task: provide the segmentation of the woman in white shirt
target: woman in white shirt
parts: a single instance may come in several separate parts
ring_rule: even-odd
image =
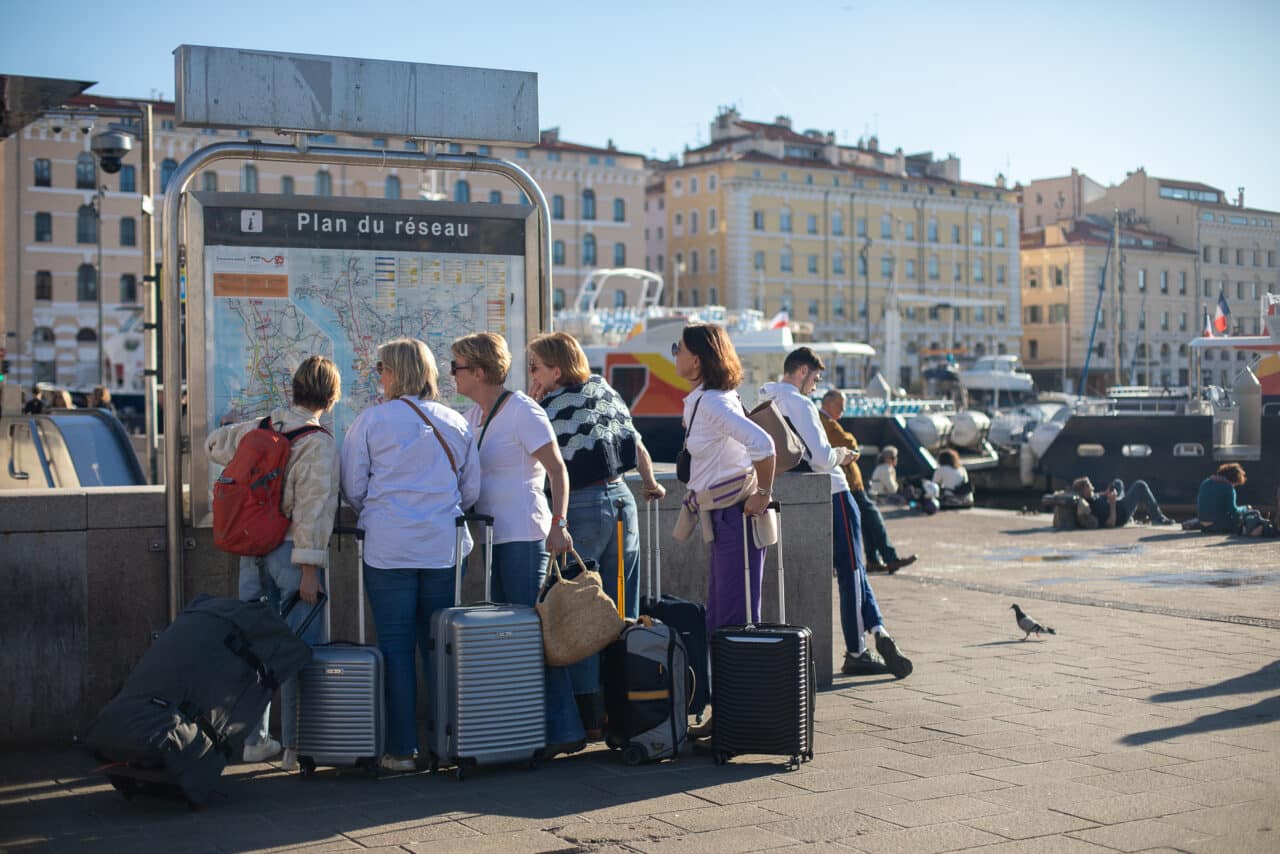
[[[495,518],[491,601],[533,606],[546,575],[549,555],[566,552],[573,544],[566,522],[569,478],[552,426],[543,407],[523,393],[504,388],[513,359],[503,336],[482,331],[453,341],[451,370],[458,392],[477,403],[463,415],[477,439],[478,458],[483,476],[475,511]],[[578,713],[568,668],[547,668],[547,756],[584,747],[584,730]],[[551,508],[542,490],[550,475]]]
[[[480,466],[469,424],[454,410],[437,402],[438,373],[433,355],[423,342],[403,337],[380,345],[378,368],[386,402],[362,411],[346,434],[342,448],[341,493],[358,515],[358,526],[365,532],[364,579],[384,660],[388,755],[381,760],[384,768],[395,771],[413,771],[417,752],[415,642],[422,646],[424,666],[427,660],[425,645],[431,616],[438,609],[454,605],[455,519],[475,503],[480,491]],[[472,543],[464,527],[463,554],[469,553]]]
[[[702,538],[710,544],[707,608],[707,635],[723,625],[739,625],[760,619],[764,548],[757,546],[750,530],[746,558],[750,563],[752,613],[748,615],[745,607],[743,536],[744,518],[763,514],[771,500],[775,463],[774,443],[766,431],[747,418],[736,390],[743,376],[740,362],[724,328],[710,324],[690,324],[683,329],[681,338],[673,347],[677,374],[694,385],[684,402],[685,446],[691,457],[688,487],[676,533],[677,538],[686,539],[695,524],[703,525]]]
[[[938,485],[941,495],[940,502],[942,507],[947,508],[971,507],[974,502],[973,490],[965,468],[961,465],[955,451],[946,448],[938,454],[938,466],[930,479]]]

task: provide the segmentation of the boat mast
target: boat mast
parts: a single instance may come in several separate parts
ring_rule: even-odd
[[[1120,320],[1122,308],[1119,295],[1123,284],[1123,277],[1119,235],[1120,214],[1117,207],[1114,214],[1112,246],[1115,248],[1116,262],[1113,267],[1114,279],[1111,300],[1112,314],[1113,318],[1112,327],[1112,343],[1113,383],[1118,386],[1121,382],[1121,369],[1119,345]]]
[[[1118,210],[1116,216],[1117,228],[1113,229],[1112,234],[1098,279],[1098,295],[1095,305],[1095,309],[1079,387],[1079,394],[1083,395],[1087,393],[1087,382],[1100,316],[1112,249],[1118,242]],[[1113,315],[1113,329],[1118,323],[1118,318]],[[1113,359],[1117,359],[1118,355],[1113,348]]]

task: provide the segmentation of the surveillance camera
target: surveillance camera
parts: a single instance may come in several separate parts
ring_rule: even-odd
[[[91,144],[91,151],[98,156],[102,170],[109,174],[114,174],[119,172],[122,166],[122,160],[132,150],[132,137],[128,134],[116,131],[110,130],[94,135]]]

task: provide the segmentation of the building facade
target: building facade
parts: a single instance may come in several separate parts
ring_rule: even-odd
[[[786,116],[769,123],[745,121],[732,109],[722,111],[711,124],[711,144],[685,153],[682,164],[658,172],[666,207],[666,265],[661,271],[668,282],[680,281],[675,296],[682,305],[722,304],[731,310],[753,308],[769,314],[784,310],[791,320],[810,324],[820,339],[866,339],[879,350],[885,346],[885,313],[896,306],[901,318],[901,384],[910,385],[928,360],[951,351],[962,357],[1018,351],[1021,338],[1017,201],[1005,187],[960,182],[959,163],[953,156],[936,162],[930,154],[882,153],[875,138],[857,146],[838,146],[831,132],[795,132]]]
[[[80,389],[97,384],[100,334],[105,374],[116,391],[140,391],[143,385],[141,216],[141,153],[135,144],[118,174],[104,174],[89,149],[92,133],[104,129],[79,118],[98,104],[127,107],[141,101],[79,96],[69,117],[41,119],[0,143],[0,229],[6,262],[0,271],[9,380],[28,387],[37,380]],[[533,175],[552,208],[553,296],[558,303],[571,299],[587,269],[641,262],[644,256],[643,215],[646,169],[641,155],[563,141],[556,130],[549,130],[533,148],[493,146],[466,147],[465,151],[511,160]],[[515,204],[527,202],[520,190],[499,176],[470,172],[429,172],[389,168],[222,161],[196,176],[190,189],[197,190]],[[155,124],[154,154],[157,213],[170,177],[186,157],[206,145],[237,138],[277,139],[271,131],[217,131],[176,127],[172,102],[152,102]],[[367,148],[417,148],[413,140],[314,135],[312,143]],[[459,144],[443,144],[445,152],[463,153]],[[99,294],[102,302],[102,324],[99,330]]]

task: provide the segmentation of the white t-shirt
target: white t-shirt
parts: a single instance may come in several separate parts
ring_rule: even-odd
[[[547,471],[532,455],[534,451],[557,440],[545,409],[522,392],[516,391],[508,397],[491,421],[480,446],[479,456],[482,479],[476,512],[494,516],[494,543],[545,540],[551,524],[551,513],[543,491]],[[478,443],[481,439],[483,420],[479,406],[474,406],[464,414]]]
[[[957,468],[945,465],[936,467],[931,479],[942,489],[954,490],[963,484],[967,479],[967,472],[963,467]]]

